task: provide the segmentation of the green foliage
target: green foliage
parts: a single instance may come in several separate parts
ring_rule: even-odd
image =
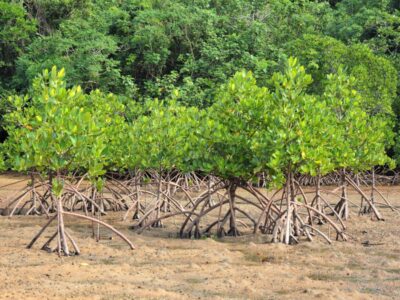
[[[29,46],[27,52],[18,59],[17,66],[17,71],[16,84],[20,87],[31,81],[42,69],[49,68],[54,64],[65,67],[68,75],[67,80],[72,84],[80,84],[85,90],[89,91],[101,87],[107,90],[124,91],[120,90],[123,84],[117,62],[109,57],[117,50],[117,43],[110,37],[105,34],[106,28],[99,28],[98,23],[91,20],[77,19],[65,21],[61,23],[59,31],[48,36],[44,36],[37,39]]]
[[[302,172],[313,173],[319,165],[321,172],[326,172],[334,162],[327,153],[332,150],[325,138],[333,134],[318,124],[337,121],[333,114],[320,112],[329,111],[327,98],[342,99],[350,97],[358,110],[366,111],[369,116],[380,115],[364,126],[365,118],[361,117],[359,130],[378,130],[376,151],[381,153],[381,139],[386,138],[385,147],[392,145],[393,114],[399,120],[400,109],[398,72],[400,68],[399,43],[400,15],[396,1],[350,0],[335,1],[248,0],[134,0],[130,1],[108,0],[32,0],[28,1],[0,1],[0,96],[27,93],[27,97],[12,96],[12,102],[0,101],[0,111],[9,118],[19,109],[25,112],[39,97],[36,74],[55,65],[65,68],[67,77],[61,88],[68,92],[82,86],[78,101],[124,103],[122,110],[127,122],[117,121],[115,126],[104,126],[113,131],[113,140],[108,141],[104,150],[110,168],[174,168],[207,170],[225,177],[249,178],[263,168],[275,167],[272,156],[298,152],[289,164]],[[309,82],[305,73],[296,66],[291,67],[297,75],[287,74],[286,63],[289,56],[296,56],[314,80]],[[289,125],[302,132],[297,145],[289,143],[291,134],[283,134],[284,127]],[[267,140],[273,135],[288,148],[278,150],[273,142]],[[358,96],[338,96],[338,91],[345,94],[354,89]],[[287,161],[278,166],[280,175],[288,165]],[[118,97],[95,91],[99,89],[115,93]],[[357,79],[346,84],[346,74]],[[230,89],[228,81],[244,90]],[[176,138],[184,147],[169,142]],[[96,174],[97,167],[84,166]],[[300,119],[313,114],[319,115],[305,120]],[[312,147],[316,140],[320,141],[320,147]],[[151,158],[142,158],[147,153],[153,153]],[[293,114],[285,121],[287,110]],[[244,76],[243,69],[252,71]],[[18,131],[25,127],[14,125]],[[246,116],[238,121],[237,115]],[[300,84],[300,77],[306,81]],[[33,128],[34,123],[26,121]]]
[[[50,72],[46,70],[34,80],[30,93],[23,97],[14,95],[8,99],[13,109],[6,116],[8,138],[3,146],[6,161],[12,169],[20,171],[36,170],[49,174],[60,174],[78,170],[86,171],[94,184],[100,191],[103,185],[102,175],[108,170],[161,170],[200,171],[230,180],[249,181],[261,172],[265,172],[273,185],[283,184],[287,173],[324,174],[340,168],[347,168],[357,172],[368,169],[375,165],[392,164],[385,152],[385,144],[392,138],[385,130],[390,127],[382,117],[369,115],[362,105],[363,98],[354,88],[357,83],[353,77],[346,76],[342,69],[327,77],[324,94],[309,93],[312,78],[295,58],[289,58],[284,72],[274,73],[268,84],[273,88],[259,86],[252,72],[239,71],[228,82],[220,87],[213,105],[205,109],[184,106],[176,102],[180,95],[178,90],[174,90],[170,99],[148,101],[142,105],[131,106],[125,116],[125,107],[116,96],[95,90],[87,94],[78,85],[68,88],[64,79],[65,72],[54,67]],[[55,180],[54,184],[55,194],[62,183]]]
[[[385,148],[392,141],[393,137],[391,133],[390,126],[387,121],[379,116],[370,116],[362,107],[363,97],[355,90],[356,82],[355,78],[346,76],[340,68],[337,74],[330,74],[327,78],[328,80],[323,97],[330,108],[336,119],[332,125],[335,129],[335,135],[340,138],[334,142],[334,159],[338,168],[348,168],[354,171],[363,171],[377,165],[388,165],[394,168],[393,161],[386,155]]]
[[[264,131],[263,125],[268,123],[270,99],[271,96],[267,88],[257,86],[253,73],[242,71],[236,74],[229,82],[221,87],[218,93],[214,105],[209,108],[204,120],[200,125],[200,139],[197,146],[201,154],[197,163],[198,169],[203,171],[212,173],[223,178],[239,178],[247,181],[262,170],[261,162],[251,147],[254,136],[261,131]]]
[[[312,81],[312,77],[306,73],[304,67],[300,66],[295,58],[289,58],[284,73],[275,73],[271,80],[274,90],[272,94],[272,104],[270,109],[271,119],[267,125],[268,129],[257,133],[258,141],[251,146],[267,168],[276,184],[281,184],[285,179],[286,174],[290,172],[297,172],[308,173],[314,176],[319,172],[324,174],[337,168],[332,159],[332,145],[337,141],[332,121],[332,116],[329,112],[329,108],[325,102],[319,100],[315,95],[307,94],[307,90]]]
[[[295,46],[305,53],[294,53],[287,44],[305,34],[312,34],[319,44],[317,35],[331,35],[345,42],[364,42],[376,52],[386,56],[398,67],[398,13],[388,1],[372,1],[348,0],[337,3],[322,1],[259,0],[255,1],[233,0],[216,1],[160,0],[142,1],[90,0],[86,1],[64,0],[35,0],[25,1],[25,5],[7,4],[18,8],[20,13],[32,16],[37,22],[39,34],[18,60],[18,72],[14,77],[13,86],[21,90],[27,89],[30,81],[44,68],[49,68],[53,65],[64,66],[67,71],[69,84],[79,84],[86,90],[99,88],[139,99],[168,98],[174,89],[180,89],[180,101],[187,105],[202,107],[211,105],[219,86],[240,69],[252,69],[257,79],[266,80],[278,68],[287,56],[295,55],[308,67],[307,53],[324,52],[314,41],[309,48],[310,40],[304,39]],[[385,104],[393,94],[388,82],[372,80],[365,70],[375,65],[373,79],[382,79],[382,72],[388,70],[387,62],[370,59],[365,47],[348,49],[349,56],[339,63],[349,65],[352,71],[357,66],[362,68],[350,73],[362,72],[366,82],[372,82],[374,86],[361,85],[360,91],[377,89],[379,95],[367,95],[382,98]],[[313,76],[315,84],[321,86],[320,79],[325,81],[325,70],[321,70],[319,76]],[[326,59],[319,60],[314,58],[311,63],[329,64]],[[391,72],[386,72],[387,78],[395,80]],[[12,18],[12,13],[5,13]],[[15,64],[16,56],[11,61]],[[19,33],[20,37],[27,36]]]
[[[226,84],[221,87],[214,104],[206,110],[206,114],[196,134],[201,134],[193,145],[203,155],[194,160],[195,169],[214,174],[223,178],[249,180],[263,170],[276,185],[283,184],[288,172],[304,173],[312,175],[325,174],[344,167],[357,171],[368,169],[375,165],[392,164],[391,160],[386,156],[385,147],[388,137],[385,131],[388,125],[381,118],[369,116],[361,106],[361,95],[354,90],[354,78],[348,78],[340,68],[336,74],[329,75],[326,82],[326,90],[322,95],[309,94],[309,87],[312,83],[312,77],[306,73],[305,68],[299,65],[296,59],[290,58],[283,73],[275,73],[270,80],[271,91],[264,87],[259,87],[252,73],[240,71]]]
[[[38,33],[45,35],[50,34],[55,31],[59,29],[60,24],[67,19],[76,17],[86,13],[88,11],[94,7],[92,1],[63,0],[30,0],[28,1],[23,1],[25,7],[28,14],[34,17],[38,24]]]
[[[66,88],[64,68],[59,71],[54,66],[50,72],[46,70],[38,77],[34,81],[31,92],[24,97],[16,96],[10,97],[9,101],[15,108],[5,118],[7,125],[8,138],[5,144],[5,153],[10,167],[18,171],[37,170],[44,173],[59,174],[76,170],[86,170],[90,177],[94,179],[104,174],[105,168],[110,161],[112,140],[114,139],[114,133],[119,131],[118,126],[123,123],[122,113],[124,108],[112,94],[106,95],[97,90],[85,95],[80,86]]]
[[[355,42],[373,37],[379,35],[379,26],[380,22],[383,26],[390,26],[390,22],[383,25],[383,20],[389,20],[394,15],[390,7],[390,0],[382,0],[378,1],[372,0],[343,0],[336,5],[336,9],[331,12],[332,16],[331,22],[326,25],[328,33],[332,36],[334,36],[344,41],[350,41]]]
[[[26,12],[21,4],[8,1],[0,1],[0,96],[6,93],[6,89],[10,89],[10,82],[15,70],[15,61],[24,51],[26,47],[29,43],[36,28],[36,21],[29,19]]]
[[[326,74],[331,73],[337,73],[340,68],[344,66],[348,74],[357,78],[357,82],[354,87],[362,95],[362,101],[361,105],[371,114],[381,114],[392,115],[392,105],[399,105],[395,102],[396,96],[397,82],[396,71],[388,60],[382,57],[373,54],[371,50],[364,45],[358,44],[347,46],[341,42],[333,38],[321,36],[310,35],[306,35],[301,38],[294,41],[288,44],[288,51],[299,58],[301,63],[305,65],[315,80],[311,88],[312,92],[321,93],[324,89],[327,81]],[[307,47],[302,47],[302,45],[307,45]]]
[[[125,134],[121,136],[124,153],[120,162],[120,167],[128,170],[139,169],[147,170],[145,169],[168,170],[176,169],[184,170],[190,166],[187,162],[189,156],[194,154],[188,151],[192,143],[191,136],[199,123],[196,117],[198,110],[197,108],[187,108],[177,104],[173,99],[167,103],[157,100],[146,103],[146,108],[147,112],[141,115],[131,123],[126,124]]]
[[[258,70],[260,76],[265,75],[263,68],[267,57],[271,62],[279,55],[282,43],[304,33],[315,32],[319,26],[318,20],[314,14],[318,14],[328,7],[324,4],[298,3],[291,1],[239,1],[235,0],[221,1],[191,1],[185,0],[169,1],[143,1],[124,3],[117,19],[113,22],[112,31],[124,47],[118,55],[121,62],[123,74],[135,78],[143,93],[144,98],[167,97],[170,83],[180,90],[180,100],[186,104],[200,106],[209,106],[212,102],[219,85],[227,81],[229,77],[242,68]]]

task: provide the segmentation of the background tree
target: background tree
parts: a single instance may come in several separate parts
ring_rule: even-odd
[[[378,114],[391,115],[394,107],[398,104],[396,96],[397,84],[396,71],[390,62],[385,58],[375,55],[367,46],[358,44],[347,46],[341,42],[333,38],[321,36],[310,35],[306,35],[301,38],[289,43],[288,46],[288,52],[298,57],[301,63],[305,65],[312,76],[314,80],[310,91],[321,94],[327,81],[326,74],[338,72],[341,66],[345,66],[346,71],[349,75],[358,78],[353,88],[361,94],[362,98],[362,105],[370,114],[374,115]],[[307,47],[301,47],[301,45],[307,45]]]
[[[224,83],[240,69],[251,70],[258,82],[266,82],[274,72],[283,70],[287,57],[295,55],[315,79],[309,89],[314,93],[323,94],[327,74],[336,72],[342,64],[346,73],[358,79],[356,90],[364,97],[363,101],[371,114],[383,113],[385,118],[392,118],[392,111],[399,116],[398,77],[399,62],[398,55],[398,37],[399,11],[394,1],[362,1],[358,0],[322,1],[257,0],[191,1],[187,0],[171,1],[148,0],[142,1],[90,0],[85,1],[69,0],[2,1],[2,38],[0,62],[0,78],[3,94],[27,91],[33,78],[44,68],[49,68],[53,65],[66,68],[69,85],[80,84],[86,92],[97,88],[114,93],[123,98],[128,107],[135,101],[142,102],[156,98],[169,99],[175,90],[179,90],[178,102],[188,106],[207,107],[213,104],[220,85]]]
[[[78,19],[68,20],[62,22],[58,31],[48,36],[43,36],[35,40],[28,48],[25,54],[20,57],[17,63],[17,69],[16,82],[17,86],[22,87],[28,83],[43,69],[51,67],[53,65],[63,66],[66,70],[68,75],[67,81],[71,84],[81,84],[85,91],[89,91],[101,87],[107,90],[123,92],[122,88],[123,84],[117,62],[110,57],[117,49],[117,45],[113,39],[106,34],[107,26],[102,25],[99,20]]]
[[[20,3],[15,3],[7,1],[0,1],[0,79],[0,96],[6,92],[6,90],[11,89],[11,80],[15,73],[15,64],[18,57],[23,53],[30,42],[36,30],[36,24],[35,20],[29,19],[27,14],[23,7]]]

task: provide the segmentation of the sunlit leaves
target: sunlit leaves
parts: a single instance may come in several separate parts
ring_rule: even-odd
[[[226,179],[248,181],[263,171],[272,185],[281,185],[288,173],[325,174],[341,168],[351,169],[356,172],[368,169],[375,165],[392,164],[385,152],[386,143],[391,137],[385,130],[389,126],[380,115],[370,116],[362,105],[362,96],[354,89],[355,79],[346,75],[342,69],[327,76],[324,94],[309,94],[312,78],[295,58],[289,58],[284,72],[274,74],[270,80],[271,90],[258,84],[252,72],[239,71],[228,82],[220,87],[213,105],[206,109],[182,106],[175,100],[180,95],[178,91],[174,92],[171,99],[164,101],[154,100],[128,107],[130,111],[125,116],[125,107],[113,94],[105,94],[96,89],[87,95],[78,85],[67,89],[64,79],[64,69],[45,71],[34,81],[31,93],[24,97],[10,97],[9,102],[15,108],[5,116],[9,136],[3,148],[8,164],[15,170],[24,171],[34,169],[42,172],[63,173],[79,170],[86,171],[94,184],[101,187],[103,174],[109,170],[160,170],[199,171]]]
[[[51,71],[44,71],[41,76],[37,77],[33,84],[32,92],[24,98],[18,96],[10,97],[9,101],[16,109],[5,116],[9,136],[5,145],[5,149],[10,166],[14,169],[22,171],[34,169],[46,173],[50,172],[54,174],[63,173],[76,170],[86,170],[91,178],[95,179],[104,174],[106,170],[106,166],[112,163],[112,151],[113,141],[115,137],[114,132],[118,132],[124,120],[121,114],[124,110],[124,106],[111,94],[107,95],[97,90],[86,95],[78,85],[67,89],[64,79],[65,73],[64,69],[58,70],[54,66]]]

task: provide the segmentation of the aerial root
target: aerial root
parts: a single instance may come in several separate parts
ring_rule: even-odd
[[[183,219],[178,235],[183,238],[198,238],[215,234],[219,237],[230,236],[238,236],[248,232],[270,235],[272,242],[279,242],[287,244],[295,244],[304,240],[313,241],[317,236],[330,244],[334,239],[346,241],[349,236],[345,233],[346,227],[344,221],[349,217],[349,198],[347,192],[348,188],[354,189],[361,197],[360,213],[370,213],[378,220],[384,220],[377,208],[377,197],[382,198],[385,206],[400,213],[376,187],[373,183],[369,197],[355,180],[343,171],[336,176],[340,179],[340,186],[333,191],[327,192],[321,189],[322,179],[320,175],[315,179],[316,191],[305,192],[301,184],[292,174],[288,174],[287,181],[282,189],[276,191],[270,196],[249,183],[237,180],[224,181],[211,177],[200,177],[194,174],[166,173],[156,172],[138,175],[128,180],[120,180],[108,178],[103,191],[98,191],[91,185],[85,184],[84,176],[75,181],[71,179],[65,182],[63,195],[59,198],[55,199],[51,192],[51,186],[47,180],[40,181],[32,180],[32,185],[27,188],[9,204],[8,208],[12,208],[10,215],[19,213],[23,208],[27,208],[26,214],[45,214],[50,218],[29,243],[28,249],[34,245],[46,229],[57,219],[57,231],[43,244],[43,249],[56,252],[60,255],[72,255],[80,253],[78,245],[64,224],[64,215],[84,219],[92,223],[93,237],[100,239],[100,226],[104,226],[119,236],[134,250],[133,244],[121,233],[99,219],[109,210],[124,210],[123,220],[130,218],[134,219],[133,227],[139,234],[150,228],[163,227],[166,219],[176,217]],[[328,201],[327,193],[338,196],[339,200],[334,205]],[[150,183],[144,180],[143,175],[151,179]],[[75,213],[78,209],[81,213]]]
[[[211,235],[212,228],[215,228],[216,235],[220,237],[227,236],[237,236],[241,235],[239,228],[239,224],[245,228],[252,227],[254,229],[257,225],[257,219],[252,216],[252,212],[247,211],[242,207],[238,207],[238,201],[249,206],[261,211],[264,207],[256,202],[237,195],[237,188],[247,188],[251,194],[256,195],[255,199],[260,198],[249,187],[246,183],[233,183],[221,185],[219,182],[208,186],[208,190],[202,194],[196,199],[194,204],[190,213],[186,218],[182,225],[179,233],[182,238],[194,237],[199,238],[204,235]],[[212,214],[214,211],[218,211],[217,215],[217,219],[208,224],[201,226]],[[249,224],[243,221],[242,218],[249,221]],[[241,215],[241,220],[236,216]],[[225,190],[225,194],[219,192]]]
[[[135,249],[134,245],[130,241],[127,237],[110,225],[100,220],[100,213],[103,212],[101,206],[95,205],[98,209],[97,219],[95,215],[91,216],[76,213],[69,211],[65,211],[63,206],[64,196],[54,197],[51,195],[53,201],[56,208],[56,214],[51,217],[33,238],[26,248],[32,248],[39,238],[52,223],[57,219],[57,229],[53,235],[45,242],[41,249],[52,252],[57,252],[59,256],[64,255],[64,256],[79,255],[80,251],[78,245],[70,233],[66,230],[64,222],[64,216],[69,216],[86,220],[91,222],[99,227],[101,225],[117,235],[124,241],[126,242],[131,249]],[[96,205],[95,200],[90,199],[83,196],[84,201],[90,201],[91,204]],[[56,240],[56,247],[52,248],[49,246],[55,238]],[[68,243],[70,243],[75,251],[70,251]],[[75,191],[78,196],[82,196],[82,194],[77,191]],[[97,239],[99,236],[99,228],[97,234]],[[95,197],[95,192],[93,194]]]

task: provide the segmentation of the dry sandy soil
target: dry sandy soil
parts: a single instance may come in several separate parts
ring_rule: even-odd
[[[175,239],[176,226],[172,222],[164,229],[154,229],[139,236],[128,229],[129,223],[120,222],[121,214],[108,215],[109,221],[128,236],[136,246],[137,250],[131,250],[117,237],[96,242],[90,238],[91,230],[88,223],[67,219],[66,223],[80,245],[82,255],[65,258],[39,250],[39,245],[30,250],[26,249],[27,243],[46,221],[44,217],[32,217],[18,216],[11,218],[0,216],[0,299],[7,299],[295,299],[400,299],[400,216],[386,208],[381,208],[386,222],[371,221],[369,216],[358,217],[354,213],[348,223],[348,234],[353,237],[347,242],[337,242],[328,246],[324,241],[306,242],[293,246],[265,243],[263,236],[244,236],[237,238],[190,240]],[[380,188],[396,206],[400,208],[400,187]],[[11,197],[14,186],[2,190],[0,197]],[[0,186],[19,178],[3,177],[0,181]],[[360,201],[357,195],[350,193],[354,201]],[[109,232],[102,231],[105,238],[110,236]],[[44,234],[48,237],[53,229]],[[368,241],[370,246],[362,245]]]

